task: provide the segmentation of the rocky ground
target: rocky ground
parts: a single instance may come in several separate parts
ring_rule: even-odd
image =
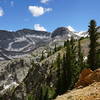
[[[74,88],[73,90],[68,92],[63,95],[57,97],[55,100],[100,100],[100,69],[98,69],[94,71],[93,71],[89,69],[84,69],[81,73],[78,81],[75,86],[75,90]]]
[[[54,100],[100,100],[100,82],[96,82],[86,87],[78,89],[74,89],[73,91],[66,93],[63,95],[59,96]]]

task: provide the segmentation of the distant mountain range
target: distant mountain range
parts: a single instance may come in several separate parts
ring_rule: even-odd
[[[62,27],[58,28],[54,31],[52,33],[43,31],[37,31],[29,29],[25,29],[19,30],[15,32],[0,30],[0,60],[7,60],[18,57],[23,56],[29,53],[30,53],[37,48],[48,44],[53,44],[51,43],[59,40],[63,40],[63,41],[71,37],[72,36],[77,39],[77,38],[84,37],[88,36],[87,32],[75,32],[73,28],[69,26],[70,27]],[[100,28],[99,29],[100,31]]]

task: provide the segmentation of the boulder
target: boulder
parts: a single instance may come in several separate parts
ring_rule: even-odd
[[[95,69],[97,70],[93,71],[90,69],[84,69],[81,73],[79,77],[79,79],[77,83],[76,82],[75,87],[80,87],[80,86],[84,87],[89,85],[93,83],[94,82],[100,82],[100,69]]]

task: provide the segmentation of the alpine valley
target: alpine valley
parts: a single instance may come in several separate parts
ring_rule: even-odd
[[[97,100],[100,96],[100,88],[97,88],[98,92],[97,93],[97,97],[95,95],[95,99],[82,99],[81,97],[84,93],[85,89],[91,88],[95,89],[96,85],[100,87],[100,75],[100,60],[100,56],[98,56],[96,68],[92,71],[87,63],[87,61],[89,53],[90,35],[88,29],[87,31],[83,31],[77,32],[70,26],[66,27],[60,27],[54,30],[53,32],[39,31],[34,30],[30,29],[24,29],[16,31],[10,31],[0,30],[0,100],[52,100],[56,98],[56,100]],[[76,94],[74,99],[73,95],[74,97],[74,91],[77,95],[81,90],[83,94],[79,95],[81,99],[77,99],[77,96]],[[96,27],[97,31],[98,37],[100,36],[100,27]],[[96,42],[100,43],[100,38],[98,38]],[[100,45],[96,48],[100,50]],[[94,75],[92,81],[91,75]],[[79,88],[81,87],[80,91],[78,92],[78,88]],[[91,90],[91,96],[93,90],[89,89]],[[77,90],[73,90],[71,90],[75,88]],[[100,52],[97,54],[100,55]],[[96,84],[93,80],[95,80]],[[65,97],[65,99],[62,98]],[[61,95],[60,97],[58,96]]]

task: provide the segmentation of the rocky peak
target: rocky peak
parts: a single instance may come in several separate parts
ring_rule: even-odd
[[[58,28],[54,31],[52,33],[51,37],[53,38],[57,36],[62,36],[69,33],[70,32],[68,28],[64,27],[60,27]]]

